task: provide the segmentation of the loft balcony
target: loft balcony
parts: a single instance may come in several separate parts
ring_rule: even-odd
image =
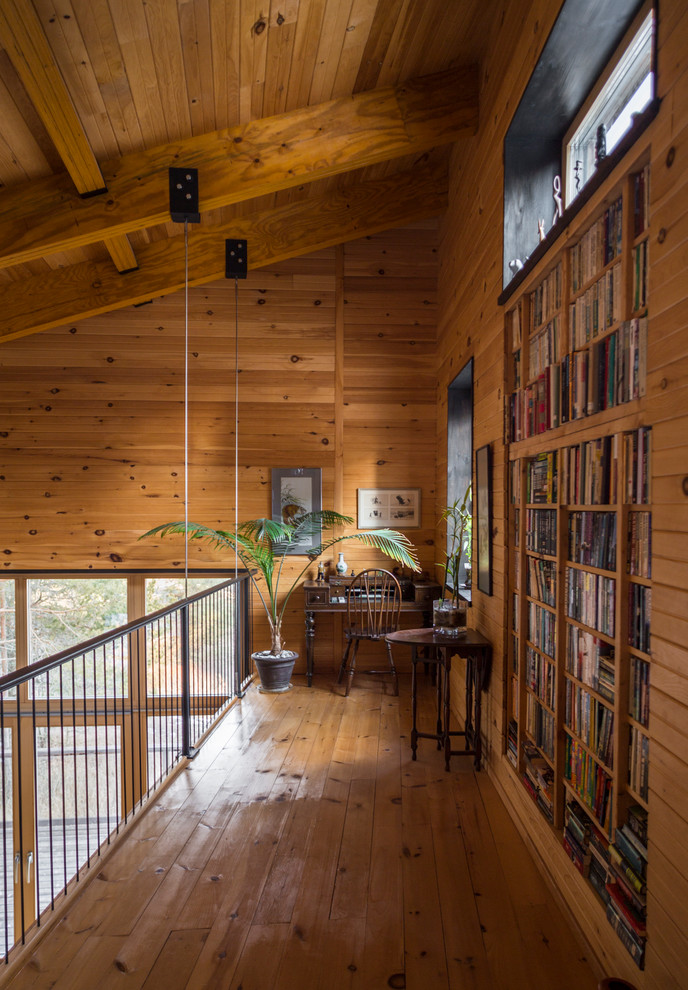
[[[287,694],[260,694],[250,683],[247,642],[241,633],[245,584],[232,581],[1,680],[4,806],[15,809],[4,825],[5,983],[15,990],[30,986],[183,988],[401,987],[432,988],[556,986],[560,990],[595,990],[598,976],[584,957],[571,924],[553,899],[487,775],[464,764],[448,772],[432,741],[421,742],[417,762],[410,758],[410,685],[403,675],[399,698],[391,695],[386,679],[359,679],[347,700],[324,674],[309,688],[298,682]],[[419,719],[432,722],[435,688],[421,675]]]

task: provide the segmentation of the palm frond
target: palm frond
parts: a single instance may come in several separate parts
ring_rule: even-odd
[[[369,546],[376,548],[392,559],[415,571],[420,571],[420,567],[415,548],[409,539],[403,534],[395,530],[384,529],[372,530],[334,537],[324,541],[312,551],[311,556],[315,559],[334,545],[347,540],[355,540]]]

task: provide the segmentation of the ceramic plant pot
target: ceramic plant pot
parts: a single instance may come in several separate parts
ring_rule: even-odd
[[[252,659],[259,675],[260,681],[259,691],[266,693],[281,693],[287,691],[292,687],[290,681],[298,654],[292,651],[284,651],[280,656],[276,656],[267,651],[252,653]]]

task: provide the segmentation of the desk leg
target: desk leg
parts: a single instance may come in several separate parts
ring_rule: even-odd
[[[474,736],[473,747],[475,751],[474,765],[477,771],[480,769],[481,761],[481,692],[483,676],[483,661],[476,656],[472,659],[475,683],[475,713]]]
[[[307,610],[305,614],[305,623],[307,674],[307,686],[312,687],[313,665],[314,644],[315,632],[315,616],[313,610]]]
[[[474,690],[475,680],[474,676],[475,662],[473,655],[466,658],[466,704],[465,727],[465,749],[474,748]]]
[[[450,770],[451,745],[450,726],[450,715],[451,653],[449,648],[445,649],[444,662],[438,672],[438,676],[444,680],[444,733],[445,767],[446,772]]]
[[[417,648],[415,644],[412,647],[412,676],[411,685],[412,717],[411,744],[412,752],[412,760],[417,760],[417,743],[418,735],[416,723],[417,707],[417,683],[416,678],[417,656]]]
[[[446,720],[446,714],[443,710],[443,693],[444,687],[443,683],[442,668],[440,664],[435,663],[433,666],[433,674],[436,679],[436,704],[437,710],[436,717],[437,749],[442,750],[444,735],[448,727]]]

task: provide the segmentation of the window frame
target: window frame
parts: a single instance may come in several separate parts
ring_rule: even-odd
[[[585,126],[592,111],[596,111],[594,123],[586,125],[588,129],[596,128],[600,118],[609,104],[614,102],[615,89],[598,109],[596,105],[613,77],[617,69],[627,55],[644,26],[646,21],[650,20],[649,31],[649,73],[652,77],[650,98],[640,112],[644,113],[656,97],[656,36],[657,22],[656,9],[652,0],[647,0],[638,12],[602,73],[598,77],[584,102],[572,121],[562,141],[562,151],[561,172],[563,189],[562,196],[565,207],[569,209],[596,175],[594,170],[576,193],[571,187],[574,183],[572,161],[573,155],[571,146],[578,132]],[[614,146],[606,151],[609,155],[622,143],[625,136],[632,128],[632,123],[623,133]],[[636,87],[623,105],[626,106],[639,87]]]

